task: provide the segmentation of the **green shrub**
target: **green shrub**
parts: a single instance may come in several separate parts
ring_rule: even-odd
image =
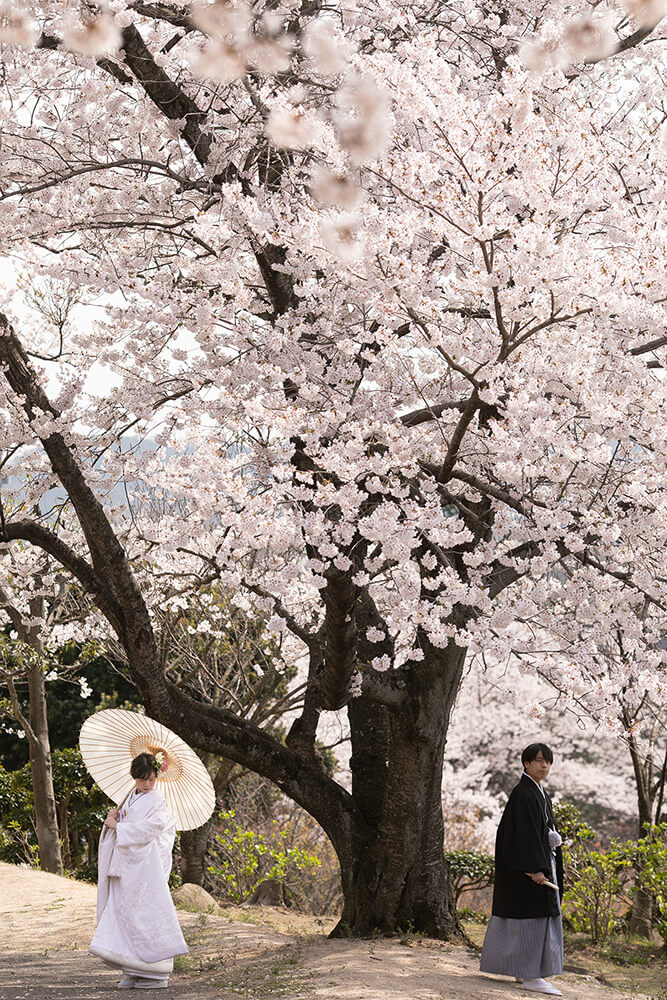
[[[457,910],[460,897],[464,892],[485,888],[493,884],[494,876],[494,858],[481,852],[459,850],[461,851],[446,851],[445,856],[449,866],[451,883],[454,894]]]
[[[34,824],[33,797],[29,765],[17,771],[7,771],[0,764],[0,861],[16,864],[36,864],[38,859],[38,849]]]
[[[297,847],[287,846],[287,832],[281,831],[278,819],[273,821],[269,832],[265,834],[246,829],[237,821],[235,810],[229,810],[218,814],[217,821],[225,825],[214,835],[210,844],[209,855],[211,862],[207,869],[215,891],[237,904],[249,897],[260,882],[273,877],[285,884],[297,904],[301,907],[302,879],[320,867],[320,858]]]
[[[488,914],[465,907],[458,909],[457,914],[460,920],[462,921],[484,925],[488,924],[490,919]]]
[[[627,909],[639,889],[649,892],[654,899],[654,927],[667,944],[667,823],[645,828],[644,836],[636,841],[631,840],[621,843],[613,841],[605,851],[597,844],[595,832],[582,821],[577,809],[569,803],[558,803],[555,807],[556,822],[565,840],[563,848],[566,893],[562,914],[574,930],[588,933],[595,944],[603,945],[613,932],[628,929]]]
[[[630,856],[638,876],[637,883],[633,888],[634,893],[640,887],[652,895],[654,902],[653,925],[667,946],[667,822],[660,825],[645,827],[644,836],[632,845],[628,845]]]
[[[563,837],[563,858],[566,894],[563,903],[563,918],[574,930],[587,933],[595,945],[603,945],[612,933],[623,926],[623,913],[629,905],[632,870],[632,842],[620,844],[614,840],[605,851],[598,845],[596,832],[583,821],[577,808],[570,803],[555,803],[554,812],[557,826]]]
[[[594,830],[583,821],[580,813],[576,806],[568,802],[561,801],[554,803],[553,809],[556,825],[564,841],[581,846],[595,840],[597,835]]]
[[[52,763],[54,786],[64,866],[66,870],[87,881],[97,881],[97,846],[100,830],[110,803],[88,773],[78,749],[71,748],[52,752]],[[39,864],[35,823],[31,768],[29,763],[20,769],[9,771],[0,766],[0,860],[15,863]]]
[[[605,943],[612,932],[620,926],[622,919],[619,914],[620,905],[628,902],[628,891],[631,874],[631,861],[625,846],[614,841],[606,851],[589,848],[583,851],[564,845],[564,859],[569,875],[568,886],[563,906],[564,914],[569,920],[574,930],[587,932],[595,945]]]

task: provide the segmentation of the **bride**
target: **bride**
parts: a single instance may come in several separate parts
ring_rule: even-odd
[[[120,989],[154,989],[167,987],[174,956],[188,953],[167,884],[172,862],[172,850],[175,837],[175,819],[155,785],[161,763],[146,752],[132,760],[130,774],[135,780],[135,786],[119,809],[110,811],[105,821],[100,841],[98,867],[99,871],[97,913],[98,926],[89,948],[90,953],[99,957],[108,965],[123,970],[124,978],[117,984]]]

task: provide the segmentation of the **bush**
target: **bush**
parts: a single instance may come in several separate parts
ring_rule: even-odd
[[[457,910],[458,910],[460,896],[465,892],[486,888],[493,884],[494,876],[494,858],[478,851],[469,850],[465,851],[445,851],[445,857],[449,865],[451,882]]]
[[[623,920],[622,914],[629,904],[632,861],[627,843],[621,844],[614,840],[606,851],[597,842],[596,833],[583,821],[577,808],[570,803],[559,802],[554,807],[556,823],[563,838],[563,857],[566,894],[563,903],[563,918],[576,931],[588,933],[594,945],[603,945],[612,933],[621,928]]]
[[[88,873],[86,880],[96,881],[97,875],[97,847],[100,830],[110,806],[108,798],[103,794],[90,775],[77,747],[53,752],[52,758],[54,789],[56,800],[64,865],[68,869],[84,871]]]
[[[554,803],[553,809],[556,825],[564,841],[579,847],[596,839],[596,832],[582,820],[579,810],[571,803],[561,801]]]
[[[619,913],[620,906],[629,902],[628,892],[632,864],[625,845],[613,841],[607,851],[588,848],[583,851],[566,845],[564,849],[564,859],[569,875],[568,891],[564,903],[564,913],[575,930],[589,933],[593,944],[604,944],[612,932],[620,927],[622,919]]]
[[[574,930],[588,933],[595,945],[603,945],[614,931],[627,930],[627,911],[633,897],[640,888],[650,893],[654,901],[654,927],[667,944],[667,824],[645,828],[645,835],[637,841],[630,840],[620,843],[613,840],[605,850],[596,842],[596,833],[582,821],[577,809],[569,803],[558,803],[555,807],[556,821],[565,841],[563,849],[566,892],[562,914]]]
[[[216,820],[224,825],[214,836],[209,851],[211,862],[208,867],[209,874],[218,893],[235,903],[240,903],[251,895],[260,882],[270,878],[274,878],[285,884],[298,906],[303,894],[303,875],[308,876],[321,865],[319,858],[298,847],[291,847],[287,844],[288,832],[280,828],[279,821],[274,819],[266,834],[245,828],[237,821],[235,810],[228,810],[219,814]]]
[[[32,788],[29,765],[17,771],[7,771],[0,764],[0,860],[15,864],[38,865],[38,851],[34,820]]]
[[[638,876],[637,883],[633,888],[634,893],[639,888],[644,889],[652,895],[654,902],[653,924],[667,947],[667,822],[660,825],[645,827],[644,836],[633,845],[628,845],[628,851]]]
[[[97,844],[100,830],[108,808],[108,801],[87,771],[78,749],[67,749],[52,752],[53,777],[64,867],[74,875],[88,881],[97,881]],[[35,825],[31,768],[29,763],[16,771],[6,771],[0,764],[0,860],[12,863],[29,863],[38,867],[39,859]]]
[[[483,925],[487,925],[490,919],[488,914],[465,907],[458,909],[457,916],[461,921]]]

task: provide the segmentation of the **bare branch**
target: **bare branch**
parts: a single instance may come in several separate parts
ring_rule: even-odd
[[[149,167],[159,169],[161,173],[175,180],[184,188],[193,188],[204,191],[208,191],[211,185],[207,180],[193,181],[188,178],[173,171],[165,164],[156,161],[137,158],[126,158],[105,163],[91,163],[77,169],[71,170],[47,181],[25,188],[19,188],[6,192],[0,193],[0,201],[15,197],[21,197],[56,186],[78,176],[99,171],[111,170],[131,166],[138,166],[144,169]]]
[[[651,352],[667,344],[667,335],[663,335],[645,344],[639,345],[629,350],[629,354],[636,356]]]

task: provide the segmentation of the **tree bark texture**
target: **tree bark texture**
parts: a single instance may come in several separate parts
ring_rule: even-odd
[[[340,853],[345,906],[335,936],[411,930],[445,939],[458,932],[455,905],[443,850],[442,767],[449,718],[461,678],[466,651],[452,644],[447,650],[432,651],[422,670],[409,674],[405,701],[398,707],[389,709],[359,699],[352,702],[349,711],[353,749],[352,765],[353,797],[365,822],[357,826],[349,843]]]
[[[181,876],[183,883],[195,884],[204,886],[206,867],[206,854],[211,825],[211,819],[206,824],[193,830],[182,831],[180,835],[181,867]]]

